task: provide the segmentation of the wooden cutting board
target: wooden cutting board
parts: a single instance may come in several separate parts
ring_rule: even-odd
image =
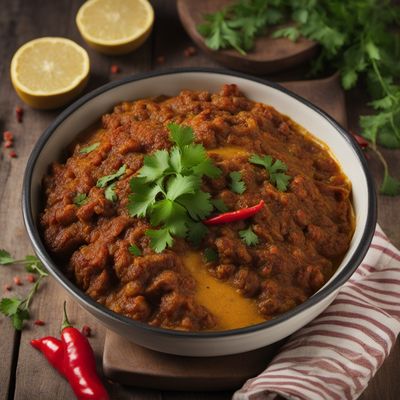
[[[197,25],[203,22],[203,16],[221,10],[231,3],[233,0],[177,0],[177,7],[180,20],[187,33],[196,44],[200,48],[209,56],[217,62],[229,68],[253,74],[264,75],[290,68],[300,64],[310,59],[316,55],[318,50],[318,45],[314,42],[301,37],[295,42],[285,38],[273,38],[268,32],[255,40],[254,48],[244,55],[232,49],[227,49],[215,51],[211,49],[205,44],[204,39],[197,30]]]
[[[129,342],[111,331],[107,331],[103,356],[103,367],[105,375],[112,380],[123,384],[162,390],[179,390],[202,391],[229,390],[238,388],[248,379],[257,375],[265,369],[283,342],[250,352],[236,355],[206,358],[186,357],[165,354],[144,348]],[[340,86],[338,74],[326,79],[310,81],[287,82],[282,85],[306,98],[327,112],[343,126],[347,125],[344,94]]]

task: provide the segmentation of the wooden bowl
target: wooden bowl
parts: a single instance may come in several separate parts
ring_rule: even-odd
[[[230,0],[177,0],[177,7],[180,19],[187,33],[197,45],[201,49],[216,61],[224,66],[232,69],[255,74],[262,75],[284,70],[293,67],[306,61],[315,56],[318,50],[318,45],[314,42],[300,37],[297,42],[293,42],[285,38],[280,38],[276,39],[267,34],[256,39],[254,48],[247,55],[242,55],[233,49],[221,50],[216,51],[211,49],[206,46],[204,39],[197,30],[197,25],[202,22],[205,14],[212,13],[223,8],[233,1]]]

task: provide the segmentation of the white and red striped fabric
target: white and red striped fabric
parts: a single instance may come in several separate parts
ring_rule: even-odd
[[[243,387],[234,394],[233,400],[272,400],[279,396],[292,400],[350,400],[358,398],[390,352],[400,330],[400,253],[388,240],[378,225],[371,246],[364,260],[349,281],[345,284],[332,304],[316,319],[293,335],[263,373],[256,377],[247,381]]]

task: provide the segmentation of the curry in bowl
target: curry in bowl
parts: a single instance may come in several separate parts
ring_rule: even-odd
[[[303,302],[321,288],[332,276],[349,247],[354,230],[350,183],[327,148],[294,122],[271,107],[245,98],[235,85],[224,85],[219,93],[186,90],[174,97],[158,97],[119,104],[96,125],[71,145],[71,156],[63,163],[53,163],[44,180],[44,208],[39,219],[45,244],[69,278],[91,297],[115,312],[151,325],[172,329],[191,331],[232,329],[256,324],[275,317]]]

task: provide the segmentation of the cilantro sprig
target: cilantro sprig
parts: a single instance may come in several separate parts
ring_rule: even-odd
[[[269,180],[276,186],[278,190],[282,192],[286,191],[289,182],[291,178],[290,176],[285,174],[287,170],[287,166],[283,161],[276,159],[274,162],[272,157],[268,155],[261,156],[253,154],[249,159],[251,163],[262,166],[268,171],[269,176]]]
[[[84,193],[77,193],[74,197],[73,202],[76,206],[80,207],[85,204],[87,203],[88,199],[86,194]]]
[[[246,189],[246,185],[244,181],[242,181],[242,177],[240,172],[238,171],[234,171],[229,174],[230,180],[231,178],[230,188],[233,192],[238,194],[242,194],[244,193]]]
[[[239,235],[243,241],[247,246],[253,246],[258,244],[259,243],[259,239],[250,226],[250,227],[244,230],[239,231]]]
[[[338,69],[341,75],[342,86],[346,90],[353,88],[362,76],[371,99],[369,104],[373,110],[373,114],[360,117],[361,134],[370,142],[370,149],[377,155],[383,166],[384,174],[380,190],[383,195],[400,195],[400,180],[390,175],[389,167],[377,145],[392,149],[400,149],[400,86],[399,82],[400,70],[400,49],[397,30],[400,24],[400,6],[389,0],[364,0],[343,2],[342,0],[320,1],[255,0],[237,0],[227,7],[204,17],[205,22],[197,27],[200,33],[204,36],[206,45],[214,50],[232,48],[243,54],[252,49],[256,37],[265,33],[267,27],[273,27],[273,37],[284,37],[295,41],[301,36],[317,42],[322,50],[314,61],[312,70],[314,74],[326,67]],[[293,26],[281,28],[274,28],[278,24],[292,20]]]
[[[115,173],[108,175],[102,177],[97,180],[96,186],[100,188],[105,188],[104,194],[106,199],[112,202],[113,202],[117,201],[118,197],[115,190],[116,186],[116,181],[118,180],[125,174],[126,170],[126,164],[123,164]]]
[[[150,238],[151,248],[158,253],[173,245],[174,237],[188,238],[193,244],[199,244],[207,232],[207,228],[200,222],[211,213],[214,208],[210,194],[201,190],[201,183],[204,176],[217,179],[221,174],[221,170],[215,166],[209,157],[203,145],[194,143],[194,135],[191,127],[172,123],[167,126],[170,133],[170,139],[174,146],[169,150],[159,150],[152,154],[145,157],[143,166],[130,181],[131,194],[129,195],[128,212],[131,217],[147,217],[153,227],[159,229],[148,229],[145,234]]]
[[[31,302],[41,283],[42,279],[49,275],[48,274],[43,265],[37,257],[32,255],[27,255],[24,259],[16,260],[6,250],[2,249],[0,252],[0,265],[21,265],[25,266],[26,271],[38,275],[38,278],[28,293],[25,298],[12,297],[14,298],[3,297],[0,301],[0,312],[11,319],[13,325],[16,330],[21,330],[24,321],[30,319],[29,309]]]

